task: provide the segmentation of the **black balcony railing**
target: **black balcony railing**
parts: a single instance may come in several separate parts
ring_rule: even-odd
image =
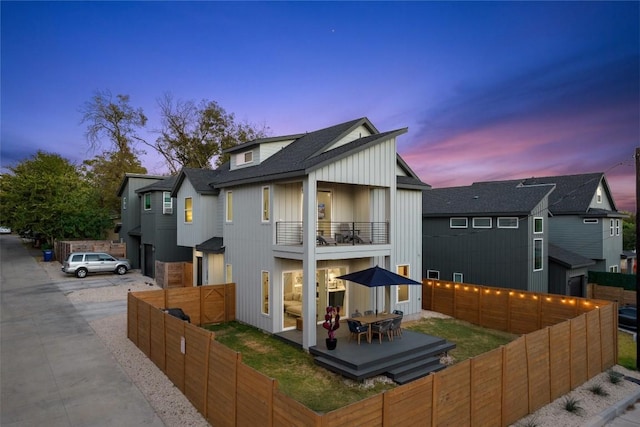
[[[339,222],[321,221],[317,223],[316,236],[316,245],[356,245],[389,244],[389,226],[388,222]],[[276,244],[281,245],[301,245],[303,242],[303,222],[299,221],[282,221],[276,223]]]

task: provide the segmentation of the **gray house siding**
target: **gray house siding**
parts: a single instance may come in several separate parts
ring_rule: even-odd
[[[582,217],[578,216],[559,216],[553,217],[549,224],[551,240],[557,245],[588,258],[595,259],[603,259],[603,246],[604,227],[602,218],[598,218],[598,223],[584,223]],[[608,236],[609,230],[607,220],[606,231]]]
[[[548,292],[549,268],[548,255],[549,233],[548,198],[544,198],[533,210],[531,215],[528,218],[528,225],[530,248],[529,256],[528,271],[530,276],[528,290],[536,292]],[[543,268],[540,270],[534,270],[534,239],[542,239],[542,260]],[[542,229],[542,233],[534,233],[535,218],[541,218],[543,224]]]

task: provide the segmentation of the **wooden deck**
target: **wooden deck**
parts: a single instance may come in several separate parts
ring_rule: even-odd
[[[397,383],[402,384],[412,381],[444,368],[440,363],[440,356],[455,348],[455,344],[438,337],[410,331],[404,329],[401,337],[395,337],[393,341],[388,341],[386,336],[380,344],[376,337],[370,344],[363,338],[359,346],[356,339],[348,340],[349,332],[346,323],[337,332],[338,343],[336,350],[328,350],[325,345],[326,331],[320,326],[317,332],[318,340],[318,345],[309,348],[310,354],[314,356],[315,362],[327,369],[357,381],[380,375],[386,375]],[[302,331],[293,330],[276,334],[276,336],[295,345],[302,346]]]

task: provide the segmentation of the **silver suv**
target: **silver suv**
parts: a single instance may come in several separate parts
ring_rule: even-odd
[[[77,252],[75,253],[70,253],[65,260],[62,267],[63,272],[69,274],[74,274],[79,278],[84,278],[89,273],[114,272],[121,275],[125,274],[131,267],[129,261],[125,259],[118,259],[106,253],[86,252]]]

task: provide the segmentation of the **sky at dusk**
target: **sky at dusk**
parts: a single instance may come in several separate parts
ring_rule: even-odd
[[[398,151],[422,180],[435,188],[464,185],[482,181],[580,173],[605,172],[619,210],[635,211],[635,148],[640,146],[640,2],[15,2],[1,1],[1,121],[0,162],[3,169],[29,157],[39,149],[60,154],[78,164],[98,153],[89,151],[79,110],[98,90],[130,95],[131,106],[142,108],[149,119],[143,138],[155,142],[160,122],[157,99],[167,92],[182,100],[214,100],[239,120],[267,126],[272,136],[311,131],[365,116],[381,131],[408,127],[408,133],[398,138]],[[168,172],[159,157],[148,151],[141,161],[151,174]]]

